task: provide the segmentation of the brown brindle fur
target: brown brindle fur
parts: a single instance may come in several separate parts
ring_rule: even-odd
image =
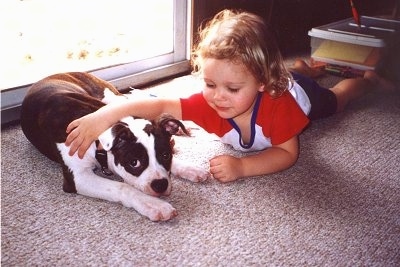
[[[56,74],[43,79],[32,85],[22,103],[21,120],[21,127],[28,140],[37,147],[39,151],[54,161],[62,163],[55,143],[60,143],[66,140],[67,135],[65,130],[70,122],[76,119],[95,111],[105,105],[100,101],[104,96],[104,88],[108,88],[116,94],[120,95],[113,85],[90,74],[77,72]],[[54,114],[63,114],[63,118],[55,117]],[[35,105],[27,104],[29,103],[35,103]]]

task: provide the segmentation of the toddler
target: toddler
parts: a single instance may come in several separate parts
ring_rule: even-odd
[[[296,61],[291,72],[286,67],[272,32],[259,16],[246,12],[225,10],[218,13],[200,32],[200,40],[194,50],[192,57],[194,72],[198,73],[204,82],[203,90],[187,98],[177,99],[153,98],[108,105],[95,112],[70,123],[67,129],[69,133],[65,144],[70,145],[71,156],[77,151],[81,158],[89,146],[105,130],[120,119],[127,116],[136,116],[148,119],[155,119],[164,113],[169,113],[178,119],[191,120],[209,132],[218,135],[223,143],[230,144],[235,149],[246,152],[258,151],[239,158],[228,155],[219,155],[209,160],[210,171],[214,178],[222,182],[229,182],[241,178],[268,174],[284,170],[296,163],[299,153],[298,135],[305,129],[310,120],[324,118],[344,109],[348,102],[363,95],[367,91],[377,87],[392,88],[390,84],[371,71],[366,72],[363,78],[343,80],[331,89],[322,88],[307,76],[313,76],[313,70],[302,61]]]

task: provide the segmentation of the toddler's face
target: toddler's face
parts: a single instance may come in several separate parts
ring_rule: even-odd
[[[222,60],[210,58],[204,60],[202,68],[204,83],[203,95],[210,106],[217,112],[219,116],[226,119],[231,118],[235,118],[251,114],[253,109],[255,100],[258,93],[264,91],[264,85],[257,81],[244,65],[227,60]]]

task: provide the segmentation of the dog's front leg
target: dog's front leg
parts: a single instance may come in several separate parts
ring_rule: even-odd
[[[90,170],[75,175],[74,179],[77,192],[79,194],[87,196],[106,200],[114,202],[121,202],[126,207],[133,208],[138,212],[153,221],[165,221],[174,218],[177,214],[176,210],[171,204],[156,197],[151,196],[144,193],[126,183],[115,181],[100,177],[95,174]]]
[[[211,177],[211,175],[208,171],[203,168],[197,166],[193,166],[193,165],[176,158],[173,158],[171,169],[172,174],[177,177],[183,178],[189,180],[193,182],[202,182],[206,180]]]

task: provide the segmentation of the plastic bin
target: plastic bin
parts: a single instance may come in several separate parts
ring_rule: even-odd
[[[391,20],[373,17],[361,16],[361,28],[356,24],[352,18],[332,23],[311,29],[308,34],[311,38],[311,58],[315,61],[342,66],[346,66],[360,70],[370,70],[375,68],[381,57],[382,51],[385,47],[388,41],[395,35],[400,33],[400,21],[395,20]]]

